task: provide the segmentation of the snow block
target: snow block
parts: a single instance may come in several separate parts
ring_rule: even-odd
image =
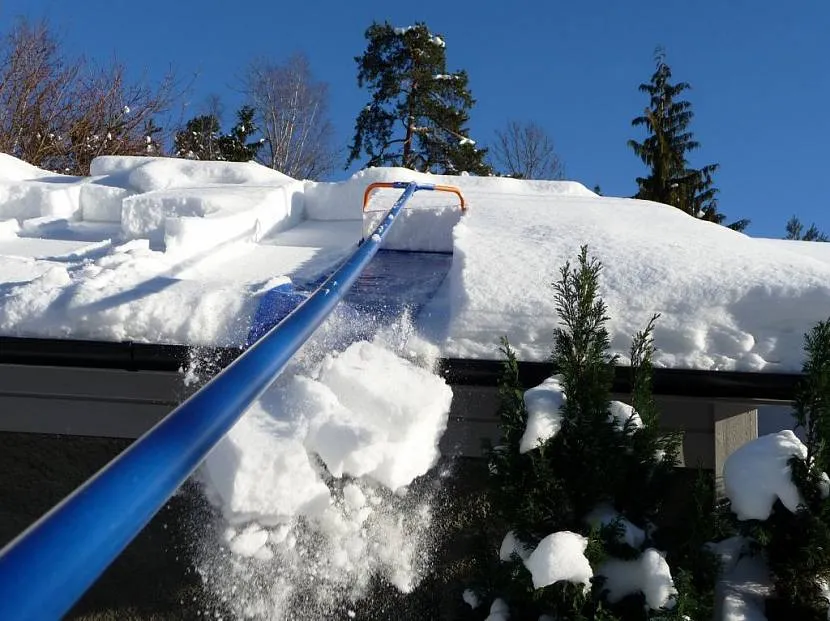
[[[22,220],[44,216],[65,217],[71,217],[79,210],[79,196],[81,184],[75,182],[75,178],[67,178],[68,182],[61,179],[60,183],[42,181],[10,182],[0,181],[0,219],[15,218]]]
[[[93,181],[81,186],[79,200],[82,219],[88,221],[121,223],[122,200],[134,193],[126,189]]]
[[[302,184],[296,182],[279,187],[235,186],[209,186],[198,188],[185,188],[151,192],[124,198],[121,218],[122,230],[126,238],[148,238],[156,243],[163,240],[167,251],[191,253],[206,250],[236,240],[259,240],[263,235],[288,228],[298,223],[302,212]]]
[[[93,160],[91,167],[91,176],[110,176],[114,184],[142,193],[176,188],[199,187],[216,184],[277,186],[294,182],[290,177],[254,162],[232,162],[202,161],[173,158],[135,156],[101,156]]]
[[[0,220],[0,239],[11,239],[16,237],[20,229],[20,225],[16,219],[10,219],[6,220]]]
[[[453,253],[453,228],[461,220],[462,212],[458,205],[443,205],[435,207],[419,207],[414,204],[421,197],[417,194],[399,214],[380,248],[391,250]],[[386,211],[372,211],[364,213],[363,238],[371,236],[376,227],[386,215]],[[445,194],[443,198],[445,202],[451,200]]]

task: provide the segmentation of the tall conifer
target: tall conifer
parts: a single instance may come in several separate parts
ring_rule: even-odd
[[[639,90],[649,96],[649,104],[642,115],[633,119],[632,126],[646,129],[647,135],[643,141],[629,140],[628,145],[649,169],[648,177],[637,177],[638,191],[635,197],[674,206],[695,217],[721,224],[726,216],[718,211],[717,196],[718,190],[714,187],[713,176],[720,164],[709,164],[698,169],[691,167],[688,159],[689,153],[700,146],[689,129],[693,116],[690,102],[682,99],[683,93],[692,87],[686,82],[672,83],[672,73],[662,49],[658,49],[655,56],[656,69],[649,83],[640,84]],[[749,224],[749,220],[739,220],[727,226],[742,231]]]
[[[446,174],[455,174],[465,171],[476,174],[489,174],[492,169],[483,161],[487,150],[477,148],[466,127],[474,101],[468,87],[468,77],[465,71],[448,72],[445,43],[442,37],[432,34],[424,23],[404,28],[396,28],[387,23],[375,23],[366,30],[367,48],[363,55],[355,58],[358,65],[358,85],[371,91],[371,100],[358,115],[347,166],[364,155],[368,156],[367,166],[389,165]]]

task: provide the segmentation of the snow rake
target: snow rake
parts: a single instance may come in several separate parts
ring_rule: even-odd
[[[454,186],[427,183],[417,184],[418,190],[427,190],[451,193],[458,197],[460,206],[434,201],[430,204],[410,205],[400,214],[396,228],[385,238],[382,249],[410,252],[433,252],[447,254],[453,254],[453,228],[467,211],[467,204],[459,188]],[[402,189],[407,187],[407,182],[375,182],[368,185],[364,193],[363,202],[363,241],[372,234],[386,214],[387,209],[368,210],[371,195],[377,188]]]
[[[27,621],[61,618],[135,536],[282,371],[293,356],[336,307],[374,257],[407,202],[417,190],[435,190],[434,186],[411,183],[391,186],[404,191],[373,232],[324,283],[229,365],[101,470],[0,551],[0,619]]]

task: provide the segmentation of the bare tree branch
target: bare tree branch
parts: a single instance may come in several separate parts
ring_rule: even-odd
[[[261,150],[259,158],[263,164],[295,178],[318,179],[335,169],[336,154],[331,145],[333,129],[327,117],[328,89],[327,84],[313,81],[308,60],[303,54],[295,54],[281,65],[262,59],[252,62],[244,78],[243,91],[256,111],[257,122],[266,139],[265,148]]]
[[[495,168],[509,176],[527,179],[562,179],[564,175],[564,165],[556,153],[552,140],[542,127],[534,122],[523,124],[511,120],[503,131],[496,131],[496,139],[492,152]]]
[[[160,154],[159,129],[154,123],[155,116],[167,110],[172,99],[173,79],[170,75],[158,87],[126,83],[124,66],[116,62],[104,67],[92,67],[83,59],[67,61],[44,21],[32,25],[24,20],[18,22],[8,35],[0,54],[0,150],[43,168],[69,174],[87,175],[92,158],[105,154]]]

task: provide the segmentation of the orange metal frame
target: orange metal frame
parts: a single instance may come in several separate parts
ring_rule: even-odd
[[[368,185],[364,193],[363,204],[363,211],[365,212],[368,205],[369,197],[373,190],[380,188],[395,188],[400,187],[399,183],[393,182],[375,182]],[[462,212],[466,212],[466,202],[458,187],[447,185],[431,185],[430,189],[452,193],[458,196]]]

